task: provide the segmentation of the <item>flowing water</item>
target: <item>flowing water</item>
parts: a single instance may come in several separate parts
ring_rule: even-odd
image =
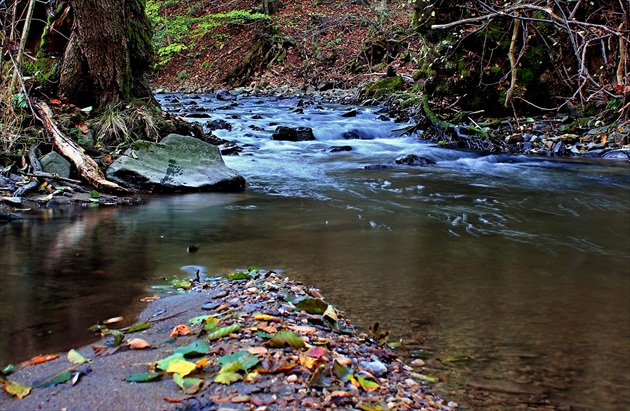
[[[156,293],[150,288],[169,275],[189,276],[199,268],[209,277],[252,265],[277,270],[322,290],[330,302],[346,312],[363,330],[376,321],[407,345],[407,350],[427,363],[423,372],[441,378],[434,388],[446,398],[460,403],[466,409],[525,409],[628,410],[630,403],[630,169],[626,163],[563,161],[541,158],[490,156],[441,149],[398,131],[405,125],[379,119],[378,109],[359,107],[357,117],[341,117],[348,107],[316,103],[295,111],[296,99],[241,98],[235,106],[206,95],[194,98],[159,95],[164,108],[176,112],[204,111],[212,120],[225,119],[233,129],[214,131],[217,136],[238,142],[245,150],[237,156],[225,156],[225,162],[248,179],[248,189],[238,194],[211,193],[152,197],[145,206],[79,210],[63,209],[32,211],[24,223],[1,226],[0,352],[2,365],[53,349],[67,349],[90,340],[86,328],[104,318],[136,312],[139,297]],[[276,125],[312,127],[316,141],[284,142],[269,139]],[[394,159],[411,153],[436,161],[435,165],[416,167],[394,165]],[[331,152],[331,147],[348,145],[352,151]],[[186,253],[187,246],[199,244],[198,253]],[[392,168],[363,169],[366,165],[384,165]],[[347,140],[342,137],[346,132],[362,138]]]

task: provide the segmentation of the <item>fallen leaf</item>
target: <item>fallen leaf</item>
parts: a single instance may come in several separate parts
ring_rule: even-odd
[[[8,381],[3,380],[2,385],[2,389],[8,393],[21,399],[27,396],[31,391],[32,387],[27,386],[23,386],[14,382]]]
[[[149,328],[150,327],[150,323],[148,322],[144,322],[146,323],[140,323],[132,325],[129,329],[125,331],[127,334],[132,333],[139,331],[141,331]]]
[[[166,397],[165,396],[164,400],[170,403],[179,403],[187,399],[187,397],[180,398]]]
[[[88,362],[92,361],[91,360],[86,358],[76,351],[76,350],[72,349],[68,352],[67,357],[67,359],[71,362],[77,364],[82,364]]]
[[[28,360],[22,363],[22,367],[29,365],[35,365],[54,360],[60,357],[58,356],[60,355],[53,355],[47,354],[49,355],[39,355]]]
[[[196,367],[198,369],[202,369],[206,364],[208,362],[208,358],[204,358],[206,357],[202,358],[198,361],[197,360]]]
[[[203,315],[201,316],[195,317],[188,320],[188,322],[190,325],[194,325],[207,322],[208,320],[212,318],[212,316],[210,315]]]
[[[89,131],[89,125],[84,122],[80,122],[75,124],[75,127],[81,131],[81,132],[86,133]]]
[[[305,343],[297,334],[292,331],[283,330],[275,334],[269,341],[269,346],[275,348],[282,348],[286,346],[297,349],[305,347]]]
[[[161,377],[161,373],[157,372],[149,372],[145,373],[141,373],[128,375],[129,376],[124,377],[124,380],[130,382],[139,382],[137,383],[150,382],[158,379]]]
[[[194,333],[193,329],[187,325],[178,325],[173,328],[173,329],[170,335],[170,337],[176,337],[180,335],[188,335]]]
[[[120,348],[119,346],[113,347],[93,344],[92,346],[91,346],[96,356],[104,356],[113,354]]]
[[[215,376],[214,382],[221,383],[219,384],[229,385],[233,382],[243,379],[242,375],[237,372],[242,369],[242,364],[239,362],[232,362],[224,364],[216,377]]]
[[[200,340],[197,340],[186,346],[176,348],[174,351],[175,354],[181,354],[185,356],[191,355],[189,356],[201,355],[206,354],[210,352],[208,345],[204,341]]]
[[[310,314],[323,314],[328,308],[328,304],[322,300],[314,298],[306,298],[302,300],[295,303],[294,304],[297,308]]]
[[[276,360],[272,357],[268,356],[261,360],[260,364],[256,370],[259,373],[268,374],[282,372],[291,370],[295,367],[295,363],[286,358]]]
[[[192,395],[199,391],[203,382],[203,380],[196,378],[184,378],[178,373],[173,374],[173,380],[177,385],[181,387],[185,394]]]
[[[159,299],[160,299],[160,297],[156,295],[155,295],[151,297],[145,297],[140,299],[141,302],[146,302],[155,301]]]
[[[53,386],[64,383],[68,381],[72,378],[72,372],[69,370],[65,370],[60,372],[59,372],[50,376],[43,378],[45,379],[35,381],[32,385],[36,388],[45,388]]]
[[[128,341],[126,344],[132,348],[136,349],[140,349],[149,348],[150,344],[144,340],[139,338],[135,338]]]
[[[312,334],[316,332],[316,328],[308,326],[300,326],[296,325],[294,326],[288,326],[287,328],[296,332],[298,332],[306,334]]]
[[[218,361],[219,365],[224,366],[228,364],[232,364],[237,363],[241,364],[240,370],[246,371],[256,365],[259,361],[258,357],[255,356],[246,351],[239,351],[232,354],[225,355],[219,358]]]
[[[261,321],[267,321],[279,323],[281,320],[280,318],[265,314],[256,314],[252,317],[256,320]]]
[[[209,334],[208,335],[208,339],[211,340],[215,340],[229,335],[230,334],[240,330],[240,326],[238,324],[234,324],[229,326],[221,328]]]
[[[328,354],[328,351],[324,348],[320,346],[314,346],[316,347],[311,347],[306,353],[307,356],[315,358],[320,358]]]
[[[250,347],[252,348],[248,348],[247,350],[250,354],[257,355],[263,355],[268,353],[268,349],[264,347]]]
[[[180,374],[182,377],[187,375],[196,369],[197,365],[184,359],[183,354],[174,354],[157,362],[156,367],[163,370],[167,372]]]
[[[231,402],[234,403],[243,403],[250,402],[251,398],[249,395],[238,395],[236,396],[231,398]]]

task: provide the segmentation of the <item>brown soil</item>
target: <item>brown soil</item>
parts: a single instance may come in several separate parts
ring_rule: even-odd
[[[418,65],[409,62],[418,48],[417,40],[406,37],[402,30],[410,27],[413,6],[406,3],[392,5],[384,15],[375,8],[376,2],[358,1],[339,2],[335,1],[294,0],[282,2],[283,6],[266,21],[253,21],[241,24],[226,24],[213,29],[212,33],[196,41],[194,57],[184,52],[172,58],[167,65],[159,69],[153,81],[154,87],[177,91],[203,91],[240,86],[262,88],[286,86],[290,88],[324,87],[347,88],[359,86],[378,79],[390,67],[400,74],[412,76]],[[239,0],[228,2],[212,2],[196,9],[196,15],[224,13],[234,10],[254,10],[260,1]],[[187,14],[188,3],[166,9],[167,13]],[[251,55],[253,49],[260,45],[264,48],[260,54],[255,53],[248,66],[243,64]],[[241,74],[234,77],[235,70]],[[182,70],[186,70],[187,75],[182,75]]]

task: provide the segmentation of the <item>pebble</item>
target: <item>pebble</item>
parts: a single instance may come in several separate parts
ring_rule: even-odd
[[[380,377],[381,376],[387,372],[387,368],[382,362],[378,360],[375,360],[370,362],[366,361],[361,361],[359,364],[364,368],[368,370],[373,373],[376,377]]]
[[[213,310],[220,306],[221,302],[217,301],[213,302],[210,302],[206,303],[201,306],[201,309],[206,310]]]

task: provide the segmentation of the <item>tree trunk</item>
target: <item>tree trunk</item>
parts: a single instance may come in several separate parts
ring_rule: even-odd
[[[65,51],[60,76],[59,94],[77,105],[101,108],[136,99],[153,99],[146,77],[153,58],[153,52],[151,40],[152,30],[145,13],[145,0],[69,0],[74,16],[73,30]]]

